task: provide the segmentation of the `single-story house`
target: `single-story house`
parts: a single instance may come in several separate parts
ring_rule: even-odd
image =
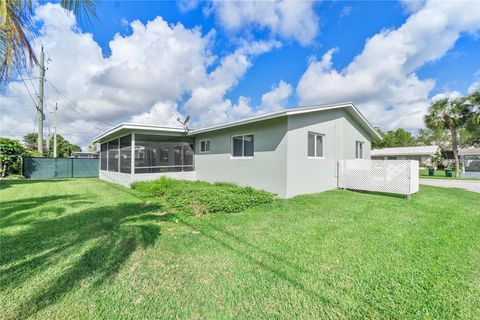
[[[458,149],[458,154],[460,158],[460,162],[462,163],[462,172],[461,176],[467,178],[469,177],[474,178],[480,178],[480,148],[475,148],[471,147],[473,148]]]
[[[194,130],[189,130],[182,127],[168,127],[127,123],[120,124],[93,139],[92,143],[100,143],[100,178],[127,186],[136,181],[152,180],[164,176],[180,179],[201,180],[212,182],[229,182],[265,190],[272,192],[283,198],[291,197],[299,194],[314,193],[337,188],[337,159],[370,159],[371,139],[382,139],[372,126],[351,102],[342,104],[315,106],[286,109],[256,116],[246,119]]]
[[[373,149],[371,152],[371,158],[374,160],[417,160],[421,164],[429,165],[433,164],[434,160],[434,156],[440,151],[439,147],[434,145],[435,146],[421,146],[401,147],[397,147],[378,149]]]
[[[99,153],[95,151],[80,151],[78,152],[72,152],[71,156],[72,158],[89,159],[98,159],[99,157]]]

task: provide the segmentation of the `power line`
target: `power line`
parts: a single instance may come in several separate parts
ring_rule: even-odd
[[[33,103],[36,109],[38,110],[38,106],[27,85],[20,72],[18,72],[19,75],[22,81],[22,82],[27,90],[28,94],[32,100]]]
[[[55,89],[60,96],[61,96],[75,108],[75,112],[77,108],[78,109],[84,112],[93,118],[109,126],[114,126],[114,125],[99,118],[79,106],[66,97],[64,93],[54,85],[51,81],[47,79],[46,81]]]

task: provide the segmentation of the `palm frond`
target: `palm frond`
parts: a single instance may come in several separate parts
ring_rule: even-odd
[[[75,16],[80,20],[86,18],[88,23],[91,23],[91,18],[98,19],[96,12],[96,0],[61,0],[61,6],[68,11],[72,11]]]

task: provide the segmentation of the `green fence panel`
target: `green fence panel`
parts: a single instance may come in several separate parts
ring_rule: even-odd
[[[84,177],[98,177],[99,175],[99,159],[72,159],[73,165],[72,167],[73,171],[73,177],[83,178]]]
[[[51,179],[57,179],[77,177],[99,177],[99,159],[85,159],[63,158],[23,158],[23,174],[26,178],[33,179],[40,179],[44,180]]]

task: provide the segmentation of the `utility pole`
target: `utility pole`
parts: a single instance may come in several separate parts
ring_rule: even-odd
[[[53,149],[54,147],[53,153],[53,157],[56,158],[57,158],[57,114],[58,106],[57,102],[55,106],[54,117],[54,144]]]
[[[44,87],[45,70],[44,65],[44,55],[43,46],[42,46],[40,58],[40,66],[39,89],[38,102],[37,111],[38,133],[37,144],[37,150],[43,153],[43,129],[44,111],[43,113]]]

